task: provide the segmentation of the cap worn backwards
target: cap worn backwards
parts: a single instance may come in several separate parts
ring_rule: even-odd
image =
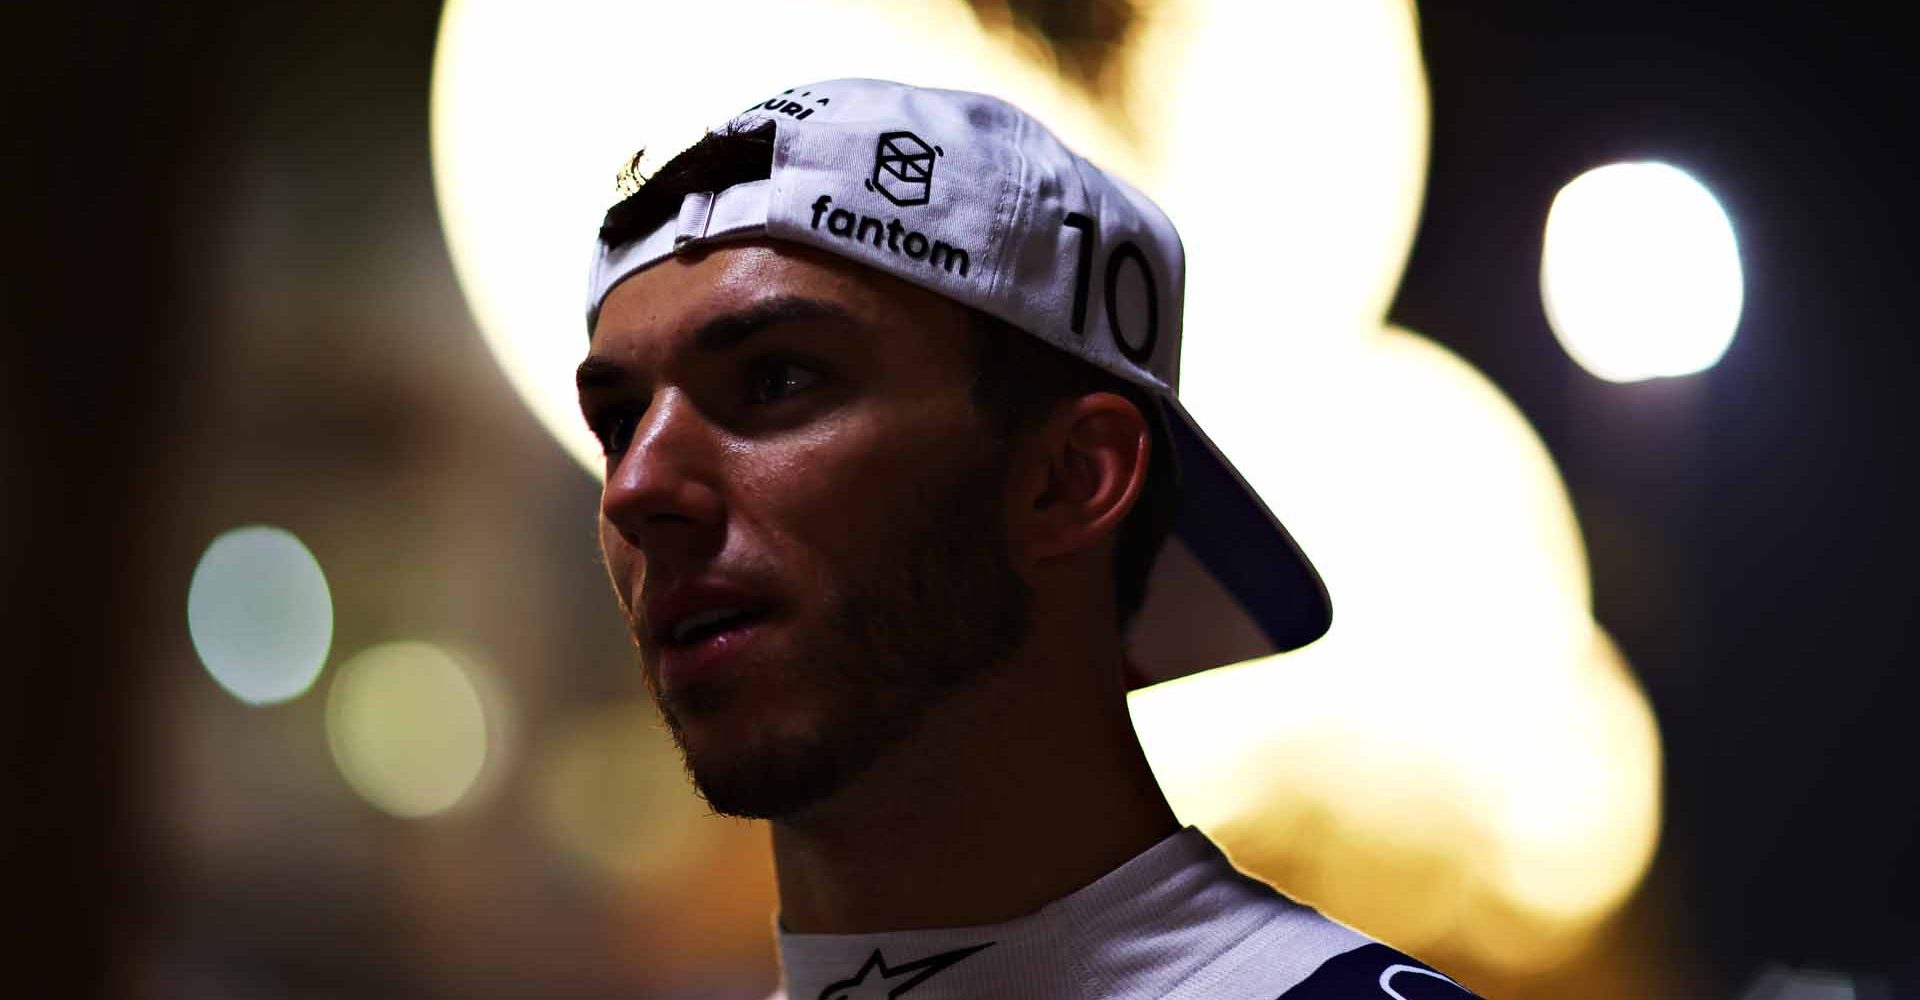
[[[587,309],[588,329],[614,285],[681,249],[720,242],[769,238],[810,245],[918,285],[990,314],[1078,358],[1146,388],[1162,405],[1184,484],[1182,507],[1127,638],[1128,659],[1142,685],[1307,644],[1327,631],[1332,610],[1318,575],[1277,520],[1177,401],[1185,259],[1174,225],[1146,195],[1070,151],[1046,128],[1011,104],[991,96],[863,79],[841,79],[792,88],[735,116],[730,130],[772,121],[775,135],[771,177],[684,197],[679,215],[638,241],[611,247],[596,242]]]

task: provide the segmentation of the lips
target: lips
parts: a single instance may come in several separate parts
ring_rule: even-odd
[[[663,694],[675,698],[677,693],[743,676],[744,664],[752,662],[748,656],[774,630],[777,623],[763,612],[734,614],[706,625],[685,629],[683,638],[660,645],[654,661],[657,665],[656,677]]]
[[[765,604],[764,600],[741,585],[717,580],[694,580],[647,595],[644,604],[645,617],[652,640],[662,646],[668,646],[685,637],[689,631],[711,626],[715,621],[727,616],[756,611]]]
[[[737,606],[727,606],[701,611],[684,617],[667,628],[667,644],[676,646],[692,643],[731,629],[757,616],[753,609]]]
[[[648,598],[644,605],[649,637],[664,658],[687,659],[679,654],[698,652],[705,659],[725,650],[739,646],[743,637],[765,622],[773,605],[765,597],[739,584],[722,580],[698,580],[685,583]]]

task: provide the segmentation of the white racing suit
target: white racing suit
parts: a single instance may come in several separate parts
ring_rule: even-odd
[[[1267,1000],[1463,1000],[1473,995],[1431,968],[1293,902],[1268,886],[1239,872],[1203,833],[1190,827],[1160,842],[1099,880],[1025,917],[994,925],[851,935],[807,935],[778,932],[783,984],[772,1000]]]

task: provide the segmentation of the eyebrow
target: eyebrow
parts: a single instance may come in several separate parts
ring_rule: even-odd
[[[789,323],[826,322],[857,327],[863,325],[852,313],[835,303],[805,296],[789,295],[762,300],[744,308],[712,318],[695,329],[691,336],[695,348],[702,353],[720,353],[736,348],[754,335],[768,328]],[[576,368],[576,387],[580,390],[603,388],[624,382],[628,376],[627,369],[617,362],[603,356],[591,355]]]

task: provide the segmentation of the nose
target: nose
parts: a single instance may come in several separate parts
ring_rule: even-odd
[[[604,483],[601,514],[626,544],[646,555],[660,554],[664,548],[696,546],[724,521],[724,503],[718,475],[722,453],[714,428],[682,392],[670,389],[656,394],[634,430],[630,442]]]

